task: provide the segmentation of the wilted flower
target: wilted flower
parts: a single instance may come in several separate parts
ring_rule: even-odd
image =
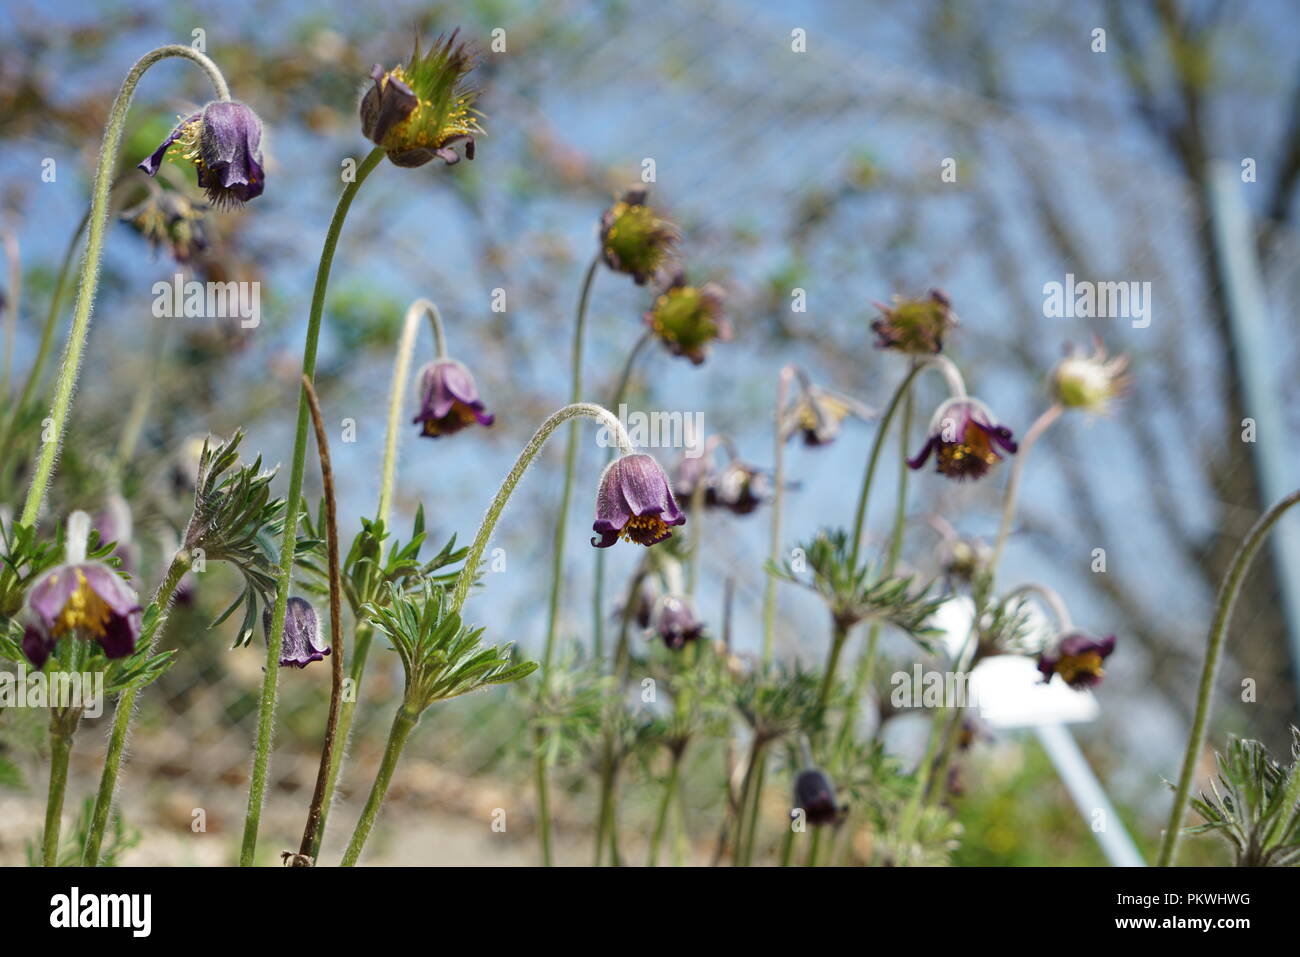
[[[473,377],[466,367],[456,360],[438,359],[424,366],[420,374],[421,406],[412,423],[422,423],[422,436],[436,437],[453,434],[475,423],[485,426],[493,425],[494,416],[486,411],[484,403],[480,400]]]
[[[69,516],[66,539],[66,562],[41,574],[27,595],[27,622],[22,640],[22,650],[35,667],[42,668],[60,638],[70,633],[97,641],[109,659],[125,657],[133,652],[140,632],[142,612],[136,593],[106,564],[86,560],[86,549],[91,523],[89,515],[78,511]]]
[[[794,783],[794,808],[803,810],[807,823],[813,826],[820,826],[838,824],[845,814],[847,809],[839,807],[836,802],[833,786],[829,778],[822,770],[815,768],[807,768],[799,773]]]
[[[724,292],[718,285],[710,282],[698,288],[687,284],[683,273],[678,272],[664,291],[644,315],[645,322],[672,354],[686,357],[697,366],[705,361],[709,344],[714,341],[728,341],[731,337],[731,325],[722,314],[724,303]]]
[[[666,595],[659,599],[655,606],[651,619],[651,625],[658,636],[670,650],[680,650],[689,642],[699,638],[705,626],[698,620],[688,599],[672,595]]]
[[[1097,640],[1081,632],[1073,632],[1061,638],[1053,650],[1045,650],[1039,655],[1038,668],[1045,682],[1050,681],[1053,674],[1058,675],[1071,687],[1077,689],[1092,687],[1099,683],[1104,675],[1103,661],[1114,651],[1116,640],[1113,634]]]
[[[361,100],[360,113],[363,135],[386,150],[388,158],[399,167],[420,167],[438,156],[448,165],[458,163],[460,156],[453,147],[462,143],[465,159],[474,160],[475,134],[483,134],[474,105],[478,91],[464,83],[464,79],[474,66],[474,56],[466,44],[457,40],[458,30],[445,37],[439,36],[426,54],[421,55],[418,37],[410,62],[386,72],[377,64],[371,71],[372,85]]]
[[[193,201],[182,192],[157,188],[151,184],[148,194],[140,203],[121,213],[120,218],[140,234],[155,250],[166,249],[177,262],[186,263],[209,247],[204,216],[207,206]]]
[[[596,504],[596,519],[592,528],[601,538],[592,538],[592,545],[602,548],[610,547],[620,538],[648,546],[662,541],[671,536],[670,527],[685,524],[685,518],[674,499],[666,474],[653,457],[643,453],[630,453],[617,458],[607,466],[600,480]]]
[[[165,154],[173,144],[177,144],[183,156],[196,166],[198,186],[206,190],[209,201],[218,206],[240,205],[262,194],[265,177],[261,147],[262,125],[256,114],[244,104],[230,101],[215,101],[206,105],[200,112],[183,119],[153,154],[137,165],[150,176],[155,175]]]
[[[287,602],[280,653],[280,666],[304,668],[310,663],[321,660],[332,652],[329,646],[320,644],[320,627],[317,614],[309,602],[299,597],[290,597]],[[263,613],[264,635],[270,640],[272,609],[268,606]]]
[[[935,288],[927,297],[919,299],[896,298],[893,307],[875,303],[883,315],[872,322],[871,327],[877,337],[876,348],[891,349],[912,355],[926,355],[937,354],[942,350],[944,337],[957,321],[945,294]]]
[[[798,376],[800,386],[799,393],[783,412],[780,425],[780,434],[783,442],[800,432],[807,446],[818,446],[827,445],[834,441],[844,420],[851,414],[865,420],[872,417],[874,413],[864,405],[851,397],[835,391],[822,388],[812,383],[801,369]]]
[[[1129,388],[1130,380],[1126,373],[1129,363],[1128,356],[1109,357],[1101,341],[1096,338],[1092,355],[1074,355],[1072,347],[1068,347],[1066,356],[1056,365],[1051,378],[1051,390],[1056,401],[1066,408],[1079,409],[1091,414],[1103,415],[1108,412],[1113,401],[1123,396]]]
[[[603,214],[600,226],[600,241],[603,260],[612,269],[632,276],[637,285],[644,285],[665,265],[679,239],[677,229],[672,223],[660,218],[645,203],[647,192],[643,187],[626,190],[618,201]]]
[[[997,449],[1014,454],[1018,447],[1009,428],[997,423],[988,407],[978,400],[963,397],[949,399],[940,405],[931,420],[928,439],[922,450],[907,463],[914,470],[922,468],[933,451],[935,455],[937,471],[953,479],[962,480],[981,477],[1002,458]]]

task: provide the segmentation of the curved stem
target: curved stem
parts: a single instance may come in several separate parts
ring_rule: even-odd
[[[1209,632],[1192,729],[1185,752],[1168,824],[1163,838],[1157,866],[1172,866],[1176,854],[1196,766],[1205,740],[1213,691],[1224,644],[1236,601],[1246,574],[1256,553],[1269,532],[1285,512],[1300,501],[1300,489],[1285,497],[1264,513],[1248,533],[1235,555],[1219,591],[1214,618]]]
[[[131,725],[138,688],[130,687],[122,693],[116,706],[105,758],[82,858],[82,865],[86,867],[98,866],[103,836],[114,799],[117,782]],[[161,610],[154,629],[148,637],[150,654],[152,653],[166,618],[165,613],[180,582],[191,566],[191,558],[187,550],[181,549],[173,557],[166,572],[155,593],[152,603]]]
[[[285,525],[281,547],[279,580],[267,641],[267,656],[259,706],[258,726],[240,859],[240,866],[251,866],[254,862],[258,831],[268,772],[278,684],[279,660],[289,588],[293,570],[304,473],[308,426],[307,391],[300,386],[295,442],[285,509]],[[335,250],[346,216],[358,189],[385,156],[383,149],[376,146],[358,166],[354,180],[345,186],[326,234],[316,277],[303,357],[302,374],[313,378],[325,296]]]
[[[25,526],[34,527],[42,505],[62,440],[91,319],[94,298],[97,290],[105,235],[108,222],[108,203],[126,118],[135,90],[143,74],[156,63],[169,57],[183,57],[195,62],[208,74],[220,99],[229,100],[229,92],[221,72],[206,55],[188,46],[166,45],[151,51],[134,64],[128,73],[111,107],[94,178],[85,253],[71,328],[56,382],[50,417],[52,436],[41,447],[19,522]]]
[[[606,408],[590,403],[575,403],[566,406],[552,414],[542,425],[525,446],[494,497],[471,545],[454,589],[449,611],[455,613],[459,612],[474,581],[482,555],[506,504],[526,471],[547,440],[561,424],[581,416],[592,418],[602,423],[615,437],[620,451],[625,455],[632,451],[630,440],[621,423]]]
[[[561,499],[556,517],[547,628],[541,667],[544,676],[548,673],[552,662],[559,612],[566,528],[578,447],[576,424],[569,431],[565,462],[565,474]],[[601,262],[601,256],[596,254],[584,275],[577,307],[571,353],[572,372],[571,377],[570,404],[579,403],[582,397],[582,352],[589,298],[595,275]]]
[[[406,312],[395,358],[391,382],[384,455],[377,517],[387,526],[394,488],[398,445],[400,433],[401,410],[406,390],[420,319],[427,314],[433,331],[437,358],[443,359],[447,356],[444,330],[441,316],[436,304],[424,297],[412,302]]]
[[[1064,633],[1073,630],[1073,623],[1068,607],[1059,593],[1054,589],[1047,585],[1035,582],[1028,582],[1020,585],[1008,592],[1003,601],[1004,605],[1012,599],[1019,596],[1029,594],[1036,594],[1044,600],[1051,610],[1056,621],[1058,631]]]
[[[1057,402],[1043,412],[1026,433],[1013,462],[1004,495],[1001,522],[989,565],[991,571],[997,568],[1009,536],[1014,517],[1019,487],[1028,453],[1038,440],[1055,421],[1060,417],[1065,409]]]
[[[299,863],[309,867],[319,845],[319,835],[323,830],[325,801],[337,743],[340,708],[344,685],[342,619],[342,591],[335,491],[327,437],[318,399],[309,377],[304,375],[301,380],[308,399],[319,457],[326,518],[331,638],[332,688],[324,740],[316,782],[299,853]]]
[[[782,530],[782,516],[785,486],[784,451],[781,417],[786,404],[789,385],[795,373],[795,368],[787,364],[779,374],[773,425],[774,457],[774,487],[771,508],[771,520],[769,550],[769,564],[775,566],[779,559]],[[765,664],[771,660],[773,651],[777,579],[775,572],[770,567],[766,574],[763,610],[763,644],[762,660]]]
[[[871,447],[860,490],[855,514],[853,546],[851,552],[850,567],[856,568],[863,538],[868,503],[876,469],[886,434],[903,397],[926,364],[922,362],[914,362],[908,373],[896,389],[882,417]]]
[[[411,715],[403,705],[396,713],[381,763],[367,800],[340,865],[347,867],[355,866],[379,812],[405,743],[418,720],[418,716]]]

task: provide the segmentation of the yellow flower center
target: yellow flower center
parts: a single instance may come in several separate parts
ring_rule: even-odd
[[[976,458],[989,467],[999,462],[999,457],[992,447],[987,433],[971,422],[966,428],[960,442],[942,442],[938,451],[939,466],[940,472],[962,472],[967,459]]]
[[[1103,660],[1100,654],[1094,651],[1074,656],[1064,656],[1057,662],[1055,670],[1067,684],[1072,684],[1081,677],[1100,677],[1104,676]]]
[[[621,535],[624,540],[647,545],[663,537],[668,531],[668,526],[658,515],[632,516],[621,531]]]
[[[78,569],[73,570],[79,581],[79,586],[71,595],[54,622],[53,635],[57,638],[75,629],[96,637],[103,637],[112,612],[108,606],[89,585],[83,573]]]

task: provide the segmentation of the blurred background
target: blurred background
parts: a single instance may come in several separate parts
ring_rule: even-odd
[[[1108,420],[1066,419],[1033,455],[1002,579],[1047,581],[1064,595],[1080,627],[1118,636],[1095,722],[1075,730],[1142,848],[1156,842],[1186,736],[1215,587],[1276,482],[1300,483],[1298,391],[1296,187],[1300,177],[1300,57],[1292,40],[1300,12],[1289,2],[868,2],[864,0],[595,2],[183,3],[7,0],[0,16],[0,222],[11,264],[4,281],[15,345],[9,401],[30,367],[60,261],[84,211],[105,114],[128,66],[149,48],[204,32],[207,51],[266,124],[267,192],[244,209],[207,216],[208,248],[182,267],[123,223],[112,226],[89,349],[54,494],[69,507],[105,508],[115,472],[132,507],[142,589],[151,589],[176,526],[168,482],[189,437],[248,428],[244,453],[286,462],[311,283],[345,159],[366,155],[355,106],[371,65],[404,61],[413,41],[458,26],[485,51],[477,75],[486,132],[473,163],[405,170],[384,163],[359,194],[335,259],[318,376],[327,421],[356,420],[356,442],[333,439],[345,543],[375,507],[392,352],[407,302],[426,295],[441,305],[452,355],[471,365],[496,426],[438,443],[404,433],[397,493],[399,531],[423,502],[434,541],[471,537],[493,490],[534,428],[567,397],[572,312],[602,210],[654,160],[651,201],[681,226],[688,276],[725,286],[736,335],[698,368],[651,344],[633,371],[631,408],[703,412],[706,432],[730,435],[744,460],[770,467],[776,371],[795,361],[820,383],[882,406],[904,371],[900,360],[872,349],[873,302],[943,287],[962,321],[947,350],[1002,420],[1021,433],[1048,404],[1044,379],[1069,342],[1085,348],[1095,335],[1133,359],[1134,391]],[[146,692],[124,780],[119,860],[130,863],[230,863],[238,840],[263,657],[257,647],[231,650],[232,626],[206,627],[238,592],[234,574],[214,566],[167,625],[165,644],[182,649],[171,672]],[[505,690],[454,702],[426,718],[411,746],[366,859],[376,863],[533,863],[525,722],[518,693]],[[1001,733],[966,758],[956,864],[1098,864],[1104,859],[1032,737]],[[1284,608],[1284,573],[1269,551],[1250,574],[1229,643],[1209,743],[1242,733],[1285,753],[1297,708],[1297,663]],[[496,537],[507,564],[465,608],[492,639],[536,651],[544,631],[553,515],[562,477],[562,443],[552,443],[513,501]],[[284,673],[271,794],[260,850],[269,861],[296,840],[313,782],[330,675],[316,667]],[[712,629],[720,628],[725,580],[734,581],[733,645],[741,654],[757,650],[769,521],[764,512],[710,518],[699,604]],[[850,422],[832,447],[788,449],[787,541],[849,522],[874,425]],[[0,711],[0,863],[23,863],[44,809],[44,723],[35,712]],[[930,578],[941,571],[937,514],[963,535],[992,538],[1003,478],[961,486],[925,472],[911,483],[906,566]],[[607,402],[640,331],[651,293],[603,270],[593,290],[585,371],[589,399]],[[391,653],[373,655],[326,856],[343,841],[371,779],[402,675]],[[261,281],[263,322],[254,330],[151,315],[154,281],[187,278]],[[176,119],[209,95],[199,71],[171,60],[146,75],[131,111],[122,169],[151,152]],[[591,630],[590,501],[605,454],[590,435],[582,445],[567,552],[562,638],[580,647]],[[1046,318],[1042,288],[1067,278],[1150,282],[1152,321]],[[825,656],[825,620],[811,596],[781,589],[778,654],[814,664]],[[557,806],[560,861],[588,861],[591,775],[570,767]],[[1215,242],[1228,209],[1246,217],[1244,257],[1262,281],[1248,317],[1233,311],[1242,280]],[[68,812],[94,791],[106,718],[79,733]],[[0,502],[20,500],[34,444],[0,461]],[[887,533],[894,469],[883,468],[870,520],[874,545]],[[718,796],[686,793],[703,845],[709,844]],[[628,796],[627,840],[648,828],[654,794]],[[635,555],[613,548],[607,571],[610,612]],[[130,173],[114,203],[122,211],[146,195]],[[128,462],[109,468],[131,422],[141,425]],[[943,398],[937,377],[920,380],[918,411]],[[1222,860],[1213,844],[1188,842],[1185,862]],[[907,667],[912,646],[887,635],[884,649]],[[507,834],[488,828],[495,807],[511,809]],[[193,808],[206,809],[207,832],[191,832]],[[791,311],[791,290],[805,290],[807,311]],[[1245,418],[1259,424],[1255,443],[1241,441]],[[793,30],[806,31],[806,53],[791,52]],[[1095,548],[1106,549],[1106,573],[1092,571]],[[487,52],[499,27],[507,50]]]

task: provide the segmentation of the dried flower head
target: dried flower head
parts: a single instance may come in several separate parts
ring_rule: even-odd
[[[1003,458],[998,449],[1014,454],[1018,447],[1009,428],[998,423],[986,405],[975,399],[960,397],[950,399],[941,404],[933,415],[926,444],[916,456],[908,460],[908,465],[915,470],[921,469],[934,452],[937,471],[950,478],[960,480],[979,478],[986,474],[990,468]]]
[[[175,145],[183,157],[196,167],[198,185],[206,190],[209,201],[219,207],[240,205],[262,194],[265,181],[261,143],[263,133],[261,121],[247,105],[231,101],[215,101],[206,105],[200,112],[183,119],[152,155],[137,166],[151,176],[155,175],[167,151]]]
[[[421,54],[418,38],[410,61],[386,72],[377,64],[370,73],[373,84],[361,100],[360,113],[363,135],[386,150],[388,158],[397,166],[410,168],[422,166],[436,157],[453,166],[461,157],[453,147],[461,145],[466,159],[474,160],[475,136],[483,133],[475,105],[479,92],[464,80],[475,64],[475,58],[467,44],[458,40],[458,30],[446,36],[439,36],[427,53]]]
[[[941,352],[946,334],[958,322],[947,297],[942,291],[934,289],[924,298],[914,299],[895,298],[893,306],[874,303],[883,315],[872,322],[871,327],[877,337],[876,348],[890,349],[912,355],[931,355]]]
[[[730,324],[723,314],[725,296],[721,287],[711,282],[697,288],[687,284],[683,273],[678,272],[643,317],[646,324],[672,354],[685,357],[698,366],[706,360],[708,345],[714,341],[729,341],[732,333]]]
[[[621,538],[646,546],[657,544],[671,536],[670,527],[685,524],[685,518],[672,494],[667,476],[654,458],[646,453],[630,453],[617,458],[607,466],[600,480],[596,504],[596,519],[592,528],[601,537],[592,539],[592,545],[602,548],[610,547]]]
[[[668,262],[679,239],[679,233],[673,224],[661,218],[645,203],[647,192],[646,188],[633,188],[624,192],[620,199],[603,214],[600,225],[600,238],[602,257],[609,268],[632,276],[637,285],[644,285]]]
[[[424,366],[419,376],[421,397],[420,411],[412,422],[422,425],[421,435],[435,438],[456,433],[476,422],[483,426],[491,426],[495,420],[479,397],[474,378],[467,368],[456,360],[438,359]]]
[[[1067,348],[1066,356],[1054,368],[1051,379],[1051,389],[1054,399],[1067,409],[1079,409],[1092,415],[1103,415],[1109,412],[1111,404],[1128,392],[1131,381],[1126,373],[1129,365],[1128,356],[1109,357],[1100,339],[1095,339],[1092,355],[1076,355],[1072,346]]]
[[[1058,675],[1071,687],[1077,689],[1092,687],[1098,684],[1104,676],[1104,660],[1115,650],[1116,638],[1112,635],[1097,639],[1080,632],[1073,632],[1061,638],[1054,648],[1040,653],[1038,667],[1045,681],[1050,681],[1053,674]]]
[[[165,249],[179,263],[187,263],[209,248],[205,220],[206,205],[194,202],[181,191],[158,188],[151,183],[148,194],[140,203],[122,212],[120,218],[150,243],[155,252]]]

